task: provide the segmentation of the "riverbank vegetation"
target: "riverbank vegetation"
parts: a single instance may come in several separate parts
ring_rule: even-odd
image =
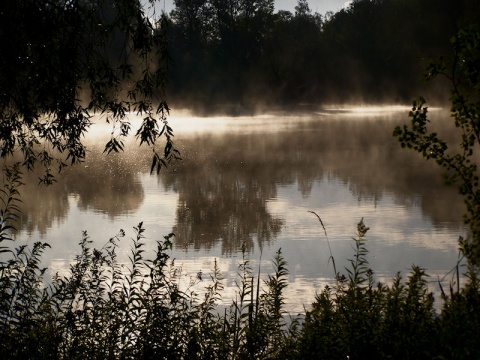
[[[441,289],[441,296],[436,300],[428,285],[428,275],[424,269],[414,266],[405,280],[398,274],[389,285],[377,282],[368,262],[367,237],[368,228],[362,221],[358,223],[356,236],[353,240],[353,255],[347,268],[336,274],[334,285],[319,290],[312,305],[302,315],[287,314],[284,310],[284,292],[287,285],[288,267],[280,249],[273,260],[274,272],[266,276],[252,270],[246,251],[238,265],[237,292],[235,299],[224,310],[220,307],[223,285],[222,276],[215,262],[209,274],[191,274],[188,286],[179,286],[184,273],[169,256],[174,234],[169,234],[157,243],[157,249],[151,256],[144,251],[146,231],[141,222],[134,229],[128,264],[116,261],[119,242],[128,234],[122,229],[100,249],[92,248],[87,232],[81,237],[79,253],[72,264],[68,275],[44,279],[44,270],[40,266],[42,255],[50,247],[45,243],[35,243],[32,247],[20,246],[13,250],[3,245],[9,240],[10,227],[2,220],[1,241],[0,331],[2,338],[0,354],[8,359],[68,359],[101,358],[144,359],[155,358],[178,359],[353,359],[401,359],[436,358],[461,359],[476,358],[480,352],[480,340],[477,333],[480,323],[480,269],[469,262],[466,269],[456,268],[457,275],[465,271],[461,285],[460,278],[447,289]],[[1,219],[14,220],[16,210],[18,175],[15,170],[9,174],[10,183],[2,191],[4,203]],[[200,282],[206,283],[201,294],[191,290]]]
[[[90,126],[90,111],[103,113],[112,124],[112,137],[104,152],[119,151],[131,128],[124,114],[131,110],[146,116],[136,136],[154,149],[152,172],[157,171],[176,154],[166,117],[169,110],[163,98],[167,62],[166,35],[153,26],[137,1],[105,2],[100,10],[81,2],[53,1],[3,1],[0,16],[3,27],[19,28],[11,38],[1,31],[2,60],[0,102],[1,158],[6,159],[16,151],[23,153],[23,163],[11,164],[4,159],[0,220],[0,356],[10,359],[158,358],[175,359],[414,359],[425,358],[472,359],[480,357],[480,329],[479,206],[478,174],[473,155],[479,143],[478,78],[479,31],[475,27],[455,32],[453,60],[432,65],[429,77],[443,73],[453,79],[452,116],[461,134],[460,153],[451,155],[445,142],[427,131],[427,110],[422,101],[413,104],[411,126],[394,130],[404,146],[413,148],[450,171],[449,182],[458,184],[465,198],[470,236],[460,240],[460,256],[451,285],[435,296],[428,284],[428,271],[414,265],[406,279],[398,275],[389,283],[378,283],[368,261],[367,226],[360,220],[353,241],[353,254],[346,269],[332,272],[333,284],[318,290],[312,305],[299,315],[284,312],[288,265],[280,249],[273,260],[274,273],[265,275],[252,268],[245,247],[238,269],[236,298],[224,308],[220,306],[224,298],[222,273],[214,262],[210,274],[190,274],[187,286],[179,281],[186,275],[169,255],[175,234],[166,235],[151,255],[144,250],[148,231],[140,222],[132,232],[121,230],[100,248],[94,248],[86,231],[80,239],[79,251],[67,274],[46,279],[40,261],[50,245],[39,242],[31,246],[15,246],[14,233],[19,210],[22,167],[28,170],[40,163],[46,172],[40,183],[52,184],[52,168],[81,161],[87,152],[81,138]],[[448,29],[446,15],[472,24],[478,6],[475,1],[445,2],[381,1],[354,1],[351,8],[323,18],[311,14],[306,1],[299,1],[296,14],[273,14],[272,1],[255,2],[256,8],[239,7],[234,13],[221,6],[228,2],[215,1],[179,2],[172,16],[171,48],[178,65],[171,76],[173,94],[203,105],[205,99],[197,98],[185,81],[198,85],[209,101],[244,101],[268,84],[274,84],[274,100],[307,101],[327,93],[338,95],[354,81],[360,94],[368,88],[373,99],[390,83],[401,98],[413,78],[403,76],[418,71],[414,67],[428,34],[441,42],[428,41],[426,56],[442,52]],[[120,240],[131,237],[129,262],[121,263],[117,258]],[[183,15],[181,4],[199,5],[193,14],[202,14],[202,21]],[[128,44],[117,63],[112,57],[117,43]],[[164,149],[158,154],[154,143],[164,136]],[[130,68],[130,59],[135,58],[140,67]],[[164,31],[169,19],[163,18],[160,28]],[[222,82],[222,96],[214,91]],[[88,105],[79,99],[87,93]],[[401,26],[407,17],[412,26]],[[201,292],[196,290],[198,284],[205,284]],[[110,18],[112,8],[119,17]],[[406,31],[384,31],[387,27]]]
[[[174,9],[169,15],[169,46],[172,63],[169,74],[169,97],[174,108],[186,108],[205,114],[220,112],[234,114],[268,110],[273,107],[301,111],[306,107],[298,105],[347,104],[363,104],[408,103],[419,93],[443,106],[448,100],[448,82],[437,81],[433,87],[421,80],[424,71],[431,61],[451,52],[450,39],[461,29],[478,23],[480,8],[478,1],[470,0],[455,1],[451,0],[355,0],[350,6],[335,13],[320,14],[311,9],[307,0],[298,1],[294,13],[283,11],[274,12],[274,0],[250,1],[176,0]]]

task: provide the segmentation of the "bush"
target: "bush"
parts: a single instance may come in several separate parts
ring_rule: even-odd
[[[38,242],[30,249],[24,245],[12,251],[3,246],[4,257],[0,263],[1,278],[0,309],[1,357],[14,359],[35,358],[45,359],[106,358],[146,359],[151,358],[182,359],[325,359],[445,358],[454,359],[477,358],[480,354],[480,341],[476,333],[480,323],[480,274],[478,268],[469,263],[464,286],[460,290],[442,294],[443,305],[438,312],[434,306],[434,295],[429,291],[426,271],[414,265],[405,281],[398,273],[390,286],[375,282],[373,272],[368,265],[366,239],[367,228],[362,219],[357,226],[357,236],[353,239],[355,252],[344,275],[337,273],[335,287],[327,286],[318,293],[300,328],[300,318],[293,319],[287,327],[283,293],[287,285],[287,264],[280,249],[273,260],[274,270],[261,285],[260,274],[254,275],[245,251],[239,265],[237,297],[222,315],[218,310],[223,288],[221,275],[216,262],[202,298],[190,289],[201,280],[202,274],[193,277],[189,287],[182,289],[178,281],[183,272],[169,257],[173,233],[158,242],[152,259],[145,256],[145,230],[142,223],[134,228],[129,264],[124,266],[117,262],[116,254],[119,242],[125,235],[123,229],[100,249],[92,248],[87,232],[83,234],[78,255],[67,276],[53,278],[45,288],[43,277],[45,270],[39,267],[42,254],[49,246]],[[8,228],[2,231],[2,242],[6,241]],[[15,204],[13,200],[4,204]]]

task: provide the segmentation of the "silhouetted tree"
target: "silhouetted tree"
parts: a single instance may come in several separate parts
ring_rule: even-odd
[[[413,103],[412,111],[410,112],[411,122],[410,126],[397,127],[394,132],[403,147],[411,148],[423,155],[427,160],[432,159],[447,170],[446,178],[447,182],[458,185],[459,192],[464,198],[466,206],[465,223],[469,225],[470,233],[467,238],[460,238],[460,248],[471,264],[480,266],[480,194],[478,166],[478,159],[474,156],[480,144],[480,40],[480,28],[473,26],[459,31],[452,41],[454,52],[453,56],[447,60],[442,59],[428,67],[428,79],[443,75],[450,79],[452,88],[451,93],[451,116],[454,124],[459,132],[460,144],[451,149],[451,145],[429,127],[428,110],[425,99],[421,97]]]
[[[290,107],[301,102],[315,103],[363,101],[371,102],[408,101],[413,93],[426,92],[420,76],[431,59],[449,51],[449,38],[454,35],[457,28],[476,22],[480,14],[478,2],[472,0],[452,1],[425,0],[420,2],[413,0],[356,0],[348,8],[323,16],[312,12],[307,0],[298,0],[294,15],[284,11],[273,13],[273,1],[219,0],[205,0],[196,18],[197,27],[188,25],[191,21],[177,15],[186,11],[179,8],[191,2],[183,0],[172,14],[172,44],[174,64],[171,80],[176,100],[188,108],[198,103],[211,111],[218,105],[230,104],[248,109],[253,108],[258,101],[266,105],[279,104]],[[440,86],[429,91],[442,100],[446,100],[446,91]]]
[[[311,10],[310,8],[307,0],[298,0],[297,4],[295,7],[295,16],[298,17],[307,17],[311,15]]]
[[[143,115],[143,123],[136,133],[140,141],[153,147],[162,134],[166,139],[166,144],[161,154],[155,150],[155,166],[157,170],[174,155],[171,138],[172,132],[165,121],[169,110],[164,98],[165,70],[168,57],[166,52],[164,20],[154,23],[140,0],[85,0],[81,1],[51,0],[40,1],[30,0],[20,1],[4,0],[0,7],[0,51],[2,55],[0,61],[0,156],[5,159],[19,149],[23,155],[23,164],[30,169],[40,162],[46,170],[42,182],[52,183],[54,167],[59,170],[69,163],[82,162],[87,152],[82,139],[90,127],[92,114],[104,114],[112,126],[112,137],[105,147],[106,152],[123,150],[123,140],[131,131],[127,113],[134,112]],[[147,4],[154,4],[155,0],[150,0]]]

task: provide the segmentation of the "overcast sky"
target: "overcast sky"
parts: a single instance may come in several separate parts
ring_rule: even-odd
[[[351,1],[341,0],[309,0],[308,3],[312,12],[317,12],[323,15],[328,11],[336,12],[341,9],[344,5]],[[294,8],[298,1],[296,0],[275,0],[275,4],[276,10],[288,10],[294,13]]]
[[[328,11],[336,12],[348,3],[351,2],[346,0],[309,0],[308,2],[312,12],[317,12],[323,15]],[[275,0],[275,7],[276,11],[281,10],[286,10],[290,11],[294,14],[294,8],[297,4],[297,0]],[[161,3],[164,1],[165,10],[168,14],[172,10],[173,6],[173,0],[163,0]]]

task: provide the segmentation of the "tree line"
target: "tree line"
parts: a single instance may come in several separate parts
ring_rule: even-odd
[[[173,9],[169,15],[169,42],[171,61],[169,72],[169,95],[173,105],[211,112],[223,106],[230,110],[253,111],[258,107],[285,106],[290,108],[300,103],[397,102],[409,101],[419,92],[445,101],[448,94],[441,89],[427,89],[421,79],[426,67],[432,59],[450,52],[450,38],[455,35],[458,29],[477,22],[480,14],[480,5],[474,0],[449,0],[355,0],[349,8],[323,15],[311,10],[307,0],[299,0],[294,13],[287,11],[274,11],[274,0],[175,0]]]

